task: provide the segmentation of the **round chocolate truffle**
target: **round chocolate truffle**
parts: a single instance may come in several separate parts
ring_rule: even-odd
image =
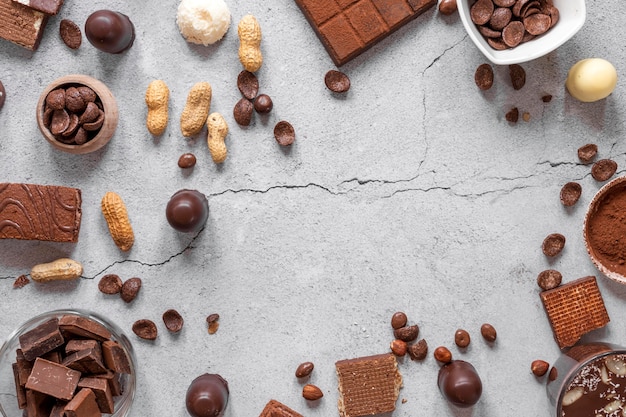
[[[228,397],[229,393],[227,381],[223,379],[220,375],[207,373],[200,376],[193,380],[188,389],[186,395],[186,407],[189,414],[193,417],[222,417],[228,402]]]
[[[183,189],[175,193],[171,198],[166,207],[166,216],[169,223],[173,228],[181,232],[194,232],[200,230],[204,225],[208,217],[209,210],[208,203],[206,196],[200,192],[195,190],[189,190]]]
[[[134,26],[127,16],[118,12],[107,10],[100,10],[91,14],[88,18],[85,24],[85,34],[90,43],[95,47],[105,52],[115,54],[123,52],[131,47],[135,38],[135,33]]]
[[[482,393],[482,383],[480,378],[474,367],[470,363],[460,360],[454,360],[440,368],[438,376],[438,385],[441,392],[448,401],[459,407],[469,407],[477,403]]]

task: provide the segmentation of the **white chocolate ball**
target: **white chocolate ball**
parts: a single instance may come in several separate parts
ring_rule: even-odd
[[[609,62],[600,58],[590,58],[579,61],[570,68],[566,82],[566,88],[573,97],[583,102],[594,102],[605,98],[610,95],[616,86],[617,82],[617,72],[614,66]]]
[[[231,17],[229,9],[224,0],[182,0],[178,7],[177,14],[177,22],[180,32],[187,41],[192,43],[206,45],[212,44],[220,40],[228,30],[230,26]]]

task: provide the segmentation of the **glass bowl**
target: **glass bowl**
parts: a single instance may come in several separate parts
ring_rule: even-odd
[[[127,415],[132,405],[136,389],[136,361],[133,348],[130,341],[119,327],[96,313],[89,311],[77,309],[70,310],[56,310],[44,313],[34,317],[21,325],[9,335],[4,343],[0,348],[0,417],[22,417],[24,410],[19,409],[17,399],[12,365],[16,360],[16,351],[20,346],[19,337],[26,332],[51,319],[69,315],[78,316],[92,320],[104,326],[111,334],[111,340],[118,342],[125,351],[130,362],[131,374],[120,374],[120,381],[123,391],[122,395],[114,397],[114,413],[109,416],[116,417],[123,417]]]
[[[492,48],[472,21],[470,15],[470,9],[476,0],[457,0],[457,6],[461,21],[469,36],[478,49],[493,63],[497,65],[506,65],[530,61],[545,55],[559,47],[575,35],[584,25],[586,18],[586,9],[585,0],[553,0],[553,5],[559,9],[559,21],[544,34],[530,41],[523,43],[512,49],[498,50]]]

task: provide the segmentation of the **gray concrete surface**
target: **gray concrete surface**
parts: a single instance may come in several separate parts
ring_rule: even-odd
[[[587,1],[588,17],[585,26],[573,39],[549,55],[525,64],[527,84],[520,92],[511,89],[507,67],[496,67],[494,89],[482,94],[473,83],[474,69],[485,60],[468,38],[457,15],[444,18],[433,9],[343,68],[353,82],[346,97],[336,97],[324,87],[323,76],[334,65],[293,1],[229,2],[234,24],[221,43],[208,47],[191,46],[179,35],[175,22],[177,2],[160,0],[145,2],[67,0],[60,14],[49,21],[40,49],[34,53],[0,41],[0,78],[7,89],[7,101],[0,113],[0,179],[4,181],[76,186],[83,191],[83,222],[78,245],[3,240],[0,244],[0,337],[4,337],[28,317],[55,308],[86,308],[108,316],[131,335],[139,363],[137,396],[130,416],[185,416],[184,395],[190,380],[204,372],[219,373],[230,382],[231,395],[225,417],[258,415],[268,400],[276,398],[307,416],[338,416],[335,360],[386,352],[392,337],[389,321],[393,311],[404,310],[431,347],[448,345],[454,356],[474,363],[484,382],[483,398],[472,410],[451,409],[436,388],[437,364],[431,356],[421,363],[405,359],[399,363],[404,383],[394,416],[550,416],[544,381],[530,374],[530,362],[538,357],[553,363],[559,353],[537,293],[536,274],[550,266],[563,272],[565,282],[587,275],[597,275],[612,322],[584,339],[626,343],[626,329],[622,324],[626,288],[601,276],[587,257],[582,238],[584,209],[601,185],[591,178],[590,167],[579,163],[575,150],[587,142],[597,143],[601,157],[616,159],[622,176],[626,158],[623,81],[608,99],[587,105],[571,99],[563,87],[567,71],[577,60],[594,56],[611,60],[622,75],[626,57],[618,36],[626,6],[621,0]],[[39,93],[53,79],[72,73],[88,74],[107,83],[120,107],[120,125],[108,147],[89,155],[70,155],[54,150],[38,132],[34,114]],[[262,91],[274,98],[274,112],[243,129],[233,121],[232,108],[239,98],[236,23],[244,14],[253,13],[262,25],[264,64],[258,74]],[[78,51],[69,50],[58,38],[58,24],[65,17],[82,24],[90,13],[104,7],[128,14],[137,28],[137,40],[129,52],[116,56],[99,52],[85,40]],[[189,88],[199,80],[213,85],[212,111],[222,112],[230,126],[228,160],[219,168],[211,161],[204,135],[189,141],[180,135],[178,122]],[[181,188],[198,189],[208,196],[211,214],[204,230],[196,235],[179,234],[168,225],[163,211],[170,196]],[[112,242],[100,210],[100,199],[109,190],[119,193],[127,203],[137,242],[129,253],[121,253]],[[84,264],[84,277],[72,284],[33,284],[13,290],[13,281],[35,264],[69,256]],[[163,137],[155,139],[146,131],[144,93],[149,81],[163,78],[170,87],[170,123]],[[105,273],[142,277],[145,286],[131,305],[98,292],[97,282]],[[301,398],[302,384],[292,374],[303,360],[316,363],[310,382],[322,388],[325,397],[313,405]],[[288,119],[297,131],[296,143],[288,150],[281,149],[271,136],[275,122]],[[542,239],[554,231],[568,237],[565,252],[550,262],[540,251]],[[566,210],[559,201],[560,186],[574,179],[583,185],[583,195],[576,207]],[[145,317],[158,323],[160,334],[155,342],[142,341],[131,333],[132,322]],[[178,309],[186,320],[181,335],[169,335],[159,318],[168,307]],[[464,353],[452,344],[456,328],[467,328],[474,340]],[[483,322],[493,323],[499,334],[496,345],[488,346],[478,334]],[[503,117],[512,105],[530,113],[530,121],[511,125]],[[193,171],[183,172],[176,163],[183,152],[193,152],[199,160]],[[205,316],[220,313],[220,331],[207,335]],[[540,101],[543,94],[554,95],[550,104]]]

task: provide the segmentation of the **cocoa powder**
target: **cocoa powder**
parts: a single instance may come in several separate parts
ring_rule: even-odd
[[[592,254],[605,266],[615,272],[626,275],[626,184],[622,183],[610,190],[600,199],[597,202],[587,221],[587,238]]]

